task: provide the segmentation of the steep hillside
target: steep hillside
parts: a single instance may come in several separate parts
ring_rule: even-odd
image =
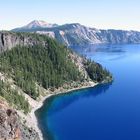
[[[79,45],[99,44],[136,44],[140,43],[140,32],[134,31],[116,30],[111,29],[109,30],[102,30],[94,28],[90,28],[79,24],[80,23],[74,23],[72,24],[67,24],[59,26],[54,26],[47,28],[39,27],[41,28],[22,28],[24,27],[14,29],[11,31],[20,32],[35,32],[40,34],[44,34],[51,37],[56,38],[59,42],[70,46]]]

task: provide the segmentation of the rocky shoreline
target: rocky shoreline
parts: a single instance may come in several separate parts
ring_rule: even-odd
[[[41,130],[39,129],[38,122],[37,118],[35,114],[36,111],[43,106],[44,101],[52,96],[54,96],[60,94],[64,94],[64,93],[68,94],[72,91],[74,91],[88,88],[96,86],[98,83],[95,83],[90,81],[90,82],[80,84],[82,85],[74,88],[68,89],[58,89],[54,91],[49,93],[49,94],[44,97],[41,97],[40,101],[38,102],[36,106],[32,108],[31,113],[30,111],[29,115],[31,118],[33,125],[34,123],[34,128],[38,133],[40,140],[43,140],[43,136]]]

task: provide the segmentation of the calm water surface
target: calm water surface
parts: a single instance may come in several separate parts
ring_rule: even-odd
[[[55,97],[53,97],[46,101],[43,107],[36,113],[38,117],[40,127],[44,135],[44,139],[49,136],[51,139],[58,140],[140,140],[140,45],[113,45],[111,46],[107,45],[102,46],[86,46],[82,48],[77,46],[78,47],[72,47],[75,51],[92,59],[100,63],[112,72],[115,80],[112,84],[107,84],[94,87],[96,88],[91,88],[73,92],[68,95],[62,95]]]

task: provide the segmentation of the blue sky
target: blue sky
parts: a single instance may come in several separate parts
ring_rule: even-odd
[[[35,19],[38,20],[44,20],[50,23],[64,24],[65,23],[80,23],[87,26],[99,28],[104,29],[112,28],[117,29],[138,30],[140,31],[140,0],[2,0],[0,3],[0,30],[5,29],[13,29],[11,28],[22,26],[26,24]]]

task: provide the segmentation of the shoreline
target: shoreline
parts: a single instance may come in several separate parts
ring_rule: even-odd
[[[99,84],[100,83],[88,82],[88,85],[86,85],[70,88],[72,89],[64,89],[61,91],[62,90],[57,90],[51,93],[50,93],[47,95],[41,98],[38,102],[36,106],[32,108],[31,112],[29,114],[32,120],[34,125],[34,129],[35,129],[39,136],[40,140],[43,140],[43,135],[39,127],[38,120],[35,114],[36,111],[44,105],[44,101],[52,96],[54,96],[66,93],[67,94],[71,93],[71,92],[84,89],[89,88],[95,87],[95,86]]]

